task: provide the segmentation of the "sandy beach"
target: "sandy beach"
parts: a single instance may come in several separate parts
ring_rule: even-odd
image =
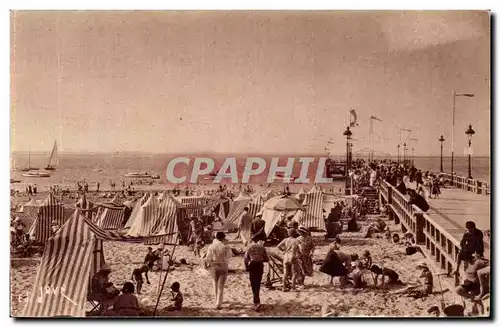
[[[284,293],[280,290],[269,290],[263,286],[261,293],[263,308],[258,312],[252,311],[252,298],[248,275],[244,270],[243,256],[232,257],[230,264],[231,273],[228,278],[223,308],[219,310],[213,309],[213,292],[211,280],[204,274],[200,272],[199,260],[184,246],[177,246],[175,252],[176,262],[184,257],[189,265],[183,265],[170,272],[166,284],[166,288],[160,301],[158,316],[174,316],[191,317],[195,316],[212,317],[222,316],[237,317],[244,315],[253,316],[288,317],[321,317],[322,307],[326,305],[339,316],[350,316],[421,317],[428,316],[427,309],[431,306],[440,304],[441,294],[433,294],[424,299],[415,299],[392,294],[390,290],[374,289],[355,290],[341,287],[336,278],[333,285],[329,284],[330,277],[318,271],[319,266],[315,265],[314,277],[306,279],[306,288],[299,291]],[[365,249],[371,252],[374,264],[381,264],[396,271],[404,283],[416,282],[420,271],[414,267],[425,258],[419,253],[412,256],[405,255],[403,246],[394,245],[382,238],[363,238],[363,232],[344,232],[341,236],[342,242],[340,251],[349,254],[357,253],[361,255]],[[140,266],[146,252],[147,246],[140,244],[106,242],[104,246],[105,258],[112,268],[111,280],[119,289],[125,282],[130,280],[133,269]],[[30,291],[35,280],[40,258],[35,257],[31,259],[12,259],[11,280],[11,316],[19,316],[23,307],[23,300]],[[144,284],[142,294],[137,296],[147,309],[153,310],[158,292],[160,276],[163,280],[164,273],[150,272],[150,285]],[[168,312],[163,310],[169,303],[170,292],[168,288],[173,281],[178,281],[184,294],[184,309],[180,312]],[[323,239],[323,234],[313,234],[316,245],[314,260],[324,259],[329,245]],[[234,240],[235,234],[228,234],[232,247],[243,249],[240,240]],[[453,303],[451,292],[445,292],[444,297],[447,304]],[[360,223],[363,227],[373,221],[375,217],[370,217]],[[439,292],[438,277],[434,276],[434,291]],[[391,231],[397,232],[397,227],[389,222]],[[367,275],[368,284],[373,284],[371,276]]]

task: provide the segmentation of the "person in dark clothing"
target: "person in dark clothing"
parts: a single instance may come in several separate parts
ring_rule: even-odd
[[[471,221],[467,221],[465,225],[466,231],[464,234],[460,243],[461,247],[460,251],[458,255],[458,260],[456,269],[454,274],[458,274],[462,262],[465,262],[464,265],[467,270],[467,263],[472,260],[473,254],[476,253],[482,257],[484,253],[484,248],[483,233],[478,229],[476,227],[475,223]]]
[[[407,193],[407,189],[405,184],[402,178],[400,177],[397,178],[396,188],[402,195],[406,195]]]
[[[252,244],[248,248],[245,254],[244,262],[246,269],[249,273],[249,277],[252,291],[253,295],[253,301],[255,310],[260,310],[260,290],[264,268],[264,262],[268,262],[269,258],[265,248],[263,245],[264,240],[259,234],[255,234],[252,238]]]
[[[399,280],[399,276],[394,270],[387,268],[381,268],[376,265],[371,265],[370,269],[375,275],[374,280],[376,286],[378,281],[378,277],[381,276],[382,281],[382,285],[387,284],[389,285],[394,284],[399,284],[403,283]],[[387,282],[385,281],[385,277],[388,277]]]
[[[338,254],[334,251],[339,248],[335,246],[335,242],[333,247],[331,246],[319,270],[319,271],[331,276],[332,278],[337,276],[342,277],[347,276],[348,272],[347,268],[344,265]]]
[[[132,275],[132,280],[134,280],[137,284],[137,294],[141,294],[142,287],[144,280],[143,282],[143,277],[142,275],[144,272],[147,277],[148,267],[145,265],[144,265],[139,268],[134,269]],[[148,284],[150,284],[149,281],[148,279]]]
[[[153,269],[155,262],[159,260],[160,258],[156,252],[151,249],[153,248],[149,247],[148,248],[148,252],[146,255],[144,262],[145,266],[146,264],[149,271],[150,271]],[[147,272],[145,272],[145,275],[147,283],[150,284]]]
[[[255,237],[264,240],[266,239],[265,228],[265,221],[263,220],[261,215],[257,215],[253,221],[252,222],[251,227],[252,239]]]
[[[430,207],[425,198],[412,189],[407,189],[407,194],[411,195],[410,196],[410,200],[409,203],[414,205],[418,207],[421,211],[426,212],[428,211]]]
[[[418,170],[416,173],[416,180],[417,186],[419,185],[423,185],[423,179],[421,170]]]

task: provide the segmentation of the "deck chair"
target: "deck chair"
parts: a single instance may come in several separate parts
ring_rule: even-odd
[[[282,274],[283,270],[283,261],[281,257],[273,252],[269,251],[268,253],[269,259],[268,266],[268,270],[266,278],[265,285],[268,289],[273,289],[281,285],[283,281],[282,278],[283,278]],[[277,283],[279,285],[273,285]]]

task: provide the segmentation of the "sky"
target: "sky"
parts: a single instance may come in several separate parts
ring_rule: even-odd
[[[352,128],[354,153],[371,147],[378,153],[397,154],[397,144],[405,142],[415,149],[415,155],[440,155],[439,135],[445,136],[445,155],[450,155],[452,132],[453,92],[474,94],[474,98],[456,97],[454,145],[456,155],[463,155],[467,142],[465,131],[470,123],[476,132],[472,140],[473,155],[490,155],[490,18],[488,12],[458,11],[426,12],[419,11],[367,12],[332,11],[216,12],[140,12],[100,11],[58,12],[12,11],[11,16],[11,150],[16,151],[49,151],[56,139],[61,151],[86,152],[144,151],[151,152],[323,153],[326,146],[333,155],[345,153],[345,138],[342,134],[349,123],[349,110],[356,110],[359,125]],[[370,143],[370,115],[383,120],[373,122],[373,137]]]

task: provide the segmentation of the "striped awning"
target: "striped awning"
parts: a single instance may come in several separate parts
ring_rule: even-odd
[[[167,235],[167,236],[150,238],[144,243],[148,245],[153,245],[161,243],[170,244],[179,243],[179,240],[177,236],[178,229],[177,220],[178,207],[174,201],[168,196],[162,200],[157,209],[156,217],[155,218],[156,224],[153,231],[153,235]]]
[[[29,234],[36,242],[43,243],[47,241],[52,234],[51,226],[54,221],[58,226],[62,226],[68,218],[63,207],[55,198],[51,192],[45,200],[38,209],[38,213],[37,218],[30,229]]]
[[[106,207],[102,212],[98,220],[97,225],[102,228],[108,230],[112,230],[121,228],[124,219],[125,211],[123,207]]]
[[[304,199],[303,205],[305,208],[305,212],[298,211],[296,215],[292,218],[301,225],[303,225],[308,228],[313,227],[323,230],[326,230],[325,223],[323,217],[323,192],[312,192],[305,194]]]

